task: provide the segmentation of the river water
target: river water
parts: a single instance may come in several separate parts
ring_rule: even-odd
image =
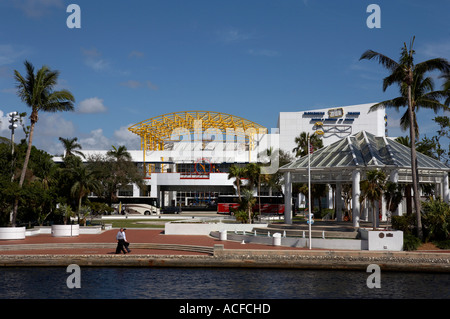
[[[63,267],[37,268],[19,267],[15,268],[0,268],[0,299],[171,299],[326,299],[450,299],[450,274],[440,273],[420,273],[382,272],[379,278],[380,288],[369,288],[367,284],[370,273],[363,271],[254,269],[156,268],[108,268],[84,267],[80,268],[78,281],[81,288],[69,288],[66,280],[73,274]]]

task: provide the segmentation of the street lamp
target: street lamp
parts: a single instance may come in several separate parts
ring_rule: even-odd
[[[18,122],[19,118],[19,113],[15,111],[16,112],[12,112],[8,113],[9,118],[10,117],[9,121],[10,125],[9,124],[9,129],[11,129],[11,152],[12,156],[11,163],[11,182],[13,182],[14,178],[14,156],[13,158],[14,152],[14,131],[18,126],[16,122]],[[13,211],[11,211],[10,216],[10,222],[12,222],[13,215]]]
[[[14,130],[19,126],[15,123],[19,121],[19,113],[15,111],[16,112],[12,112],[8,113],[9,118],[10,117],[9,121],[10,125],[9,124],[9,129],[11,129],[11,134],[12,156],[14,153]]]
[[[311,226],[313,222],[312,220],[311,203],[311,171],[310,154],[311,156],[310,141],[311,137],[315,135],[323,135],[324,131],[319,128],[323,125],[320,121],[316,123],[317,130],[310,136],[309,132],[308,135],[308,139],[307,137],[308,145],[308,150],[307,148],[308,154],[308,199],[309,203],[308,208],[308,215],[309,237],[309,249],[312,249],[312,241]]]

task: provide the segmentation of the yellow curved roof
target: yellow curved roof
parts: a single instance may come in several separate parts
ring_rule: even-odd
[[[267,128],[254,122],[248,120],[241,117],[219,112],[205,111],[183,111],[181,112],[168,113],[142,121],[129,127],[128,130],[140,136],[141,138],[141,148],[148,150],[163,150],[165,143],[171,141],[171,136],[175,133],[181,131],[178,129],[186,130],[191,134],[200,133],[204,133],[207,129],[210,133],[211,129],[226,135],[227,133],[235,135],[241,134],[248,135],[254,133],[262,134],[267,133]]]

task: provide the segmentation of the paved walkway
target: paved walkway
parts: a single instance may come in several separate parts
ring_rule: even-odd
[[[163,230],[135,229],[127,229],[126,232],[127,239],[130,243],[131,254],[135,254],[194,255],[205,255],[206,253],[175,250],[166,250],[133,248],[133,243],[144,243],[186,245],[201,246],[213,248],[217,244],[224,245],[224,249],[249,249],[256,250],[260,249],[269,250],[303,250],[307,248],[286,247],[258,244],[243,244],[239,242],[229,241],[223,241],[209,236],[195,235],[164,235]],[[102,243],[116,244],[115,237],[119,229],[111,229],[98,234],[81,234],[76,237],[54,237],[50,234],[43,234],[32,236],[28,236],[22,240],[12,240],[0,241],[0,246],[5,245],[12,245],[16,244],[20,245],[41,244],[64,244],[73,243],[77,244]],[[26,255],[49,254],[59,255],[76,254],[114,254],[116,249],[106,248],[99,248],[94,245],[90,248],[80,248],[60,249],[54,248],[48,249],[16,250],[0,251],[0,255],[10,255],[17,254]]]

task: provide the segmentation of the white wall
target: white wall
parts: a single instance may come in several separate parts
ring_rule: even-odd
[[[385,109],[380,109],[373,112],[369,112],[370,107],[375,103],[364,104],[348,106],[336,107],[297,112],[280,112],[278,123],[280,136],[279,137],[280,148],[288,153],[292,154],[292,149],[296,147],[295,138],[303,132],[308,132],[312,134],[315,130],[313,128],[317,119],[321,119],[324,125],[323,129],[325,133],[322,137],[324,146],[329,145],[347,136],[352,135],[360,131],[364,130],[378,136],[385,136]],[[336,121],[330,122],[326,119],[331,119],[328,114],[329,110],[342,108],[344,112],[342,117],[336,118]],[[359,112],[359,115],[351,114],[349,113]],[[317,115],[312,113],[325,113]]]

